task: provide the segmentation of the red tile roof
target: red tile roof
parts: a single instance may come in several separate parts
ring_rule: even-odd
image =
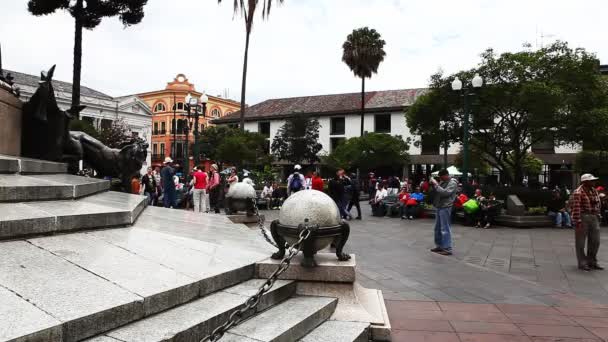
[[[289,98],[273,99],[267,100],[247,108],[245,112],[245,121],[253,121],[261,119],[268,119],[291,116],[298,114],[317,115],[329,115],[351,113],[356,113],[360,110],[361,104],[361,93],[350,93],[346,94],[342,94],[311,96]],[[412,105],[417,97],[427,90],[420,88],[418,89],[408,89],[366,92],[365,96],[366,112],[378,112],[400,110]],[[230,114],[214,121],[214,123],[228,123],[238,121],[240,117],[240,111]]]

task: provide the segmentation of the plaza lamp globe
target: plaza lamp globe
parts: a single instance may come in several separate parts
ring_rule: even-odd
[[[482,77],[478,74],[476,73],[473,79],[472,80],[472,84],[474,88],[479,88],[483,85],[483,81]]]
[[[194,97],[189,93],[188,93],[185,99],[187,104],[191,106],[195,106],[198,105],[198,99]]]
[[[200,98],[200,102],[204,104],[207,104],[208,102],[208,97],[207,95],[203,93]]]
[[[456,76],[454,80],[451,84],[451,86],[454,91],[458,91],[461,90],[463,85],[461,80],[457,77]]]

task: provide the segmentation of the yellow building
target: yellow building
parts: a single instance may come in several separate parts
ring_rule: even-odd
[[[165,157],[169,156],[182,166],[187,150],[189,159],[193,159],[192,148],[194,141],[194,119],[188,120],[185,103],[187,94],[197,98],[203,94],[196,90],[194,84],[190,83],[184,74],[178,74],[163,90],[151,91],[136,95],[141,99],[152,109],[153,114],[151,147],[152,155],[152,166],[161,166]],[[199,115],[199,131],[203,131],[210,123],[210,120],[222,117],[240,110],[240,103],[232,100],[206,94],[208,98],[205,115]],[[188,144],[186,148],[186,135]],[[192,161],[188,165],[193,166]]]

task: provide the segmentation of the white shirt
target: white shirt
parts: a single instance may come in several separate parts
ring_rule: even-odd
[[[379,202],[380,201],[386,197],[388,196],[388,192],[386,188],[384,188],[384,189],[376,191],[375,200],[375,202]]]
[[[264,186],[261,196],[263,197],[267,197],[272,196],[273,190],[274,190],[272,186]]]

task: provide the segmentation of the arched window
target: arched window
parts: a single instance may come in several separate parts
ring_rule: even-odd
[[[154,112],[162,112],[166,111],[166,107],[165,107],[164,103],[160,102],[156,104],[154,108]]]
[[[220,117],[221,115],[221,111],[218,109],[216,108],[212,110],[211,115],[214,117]]]
[[[179,102],[173,105],[173,110],[184,110],[184,104],[181,102]]]

